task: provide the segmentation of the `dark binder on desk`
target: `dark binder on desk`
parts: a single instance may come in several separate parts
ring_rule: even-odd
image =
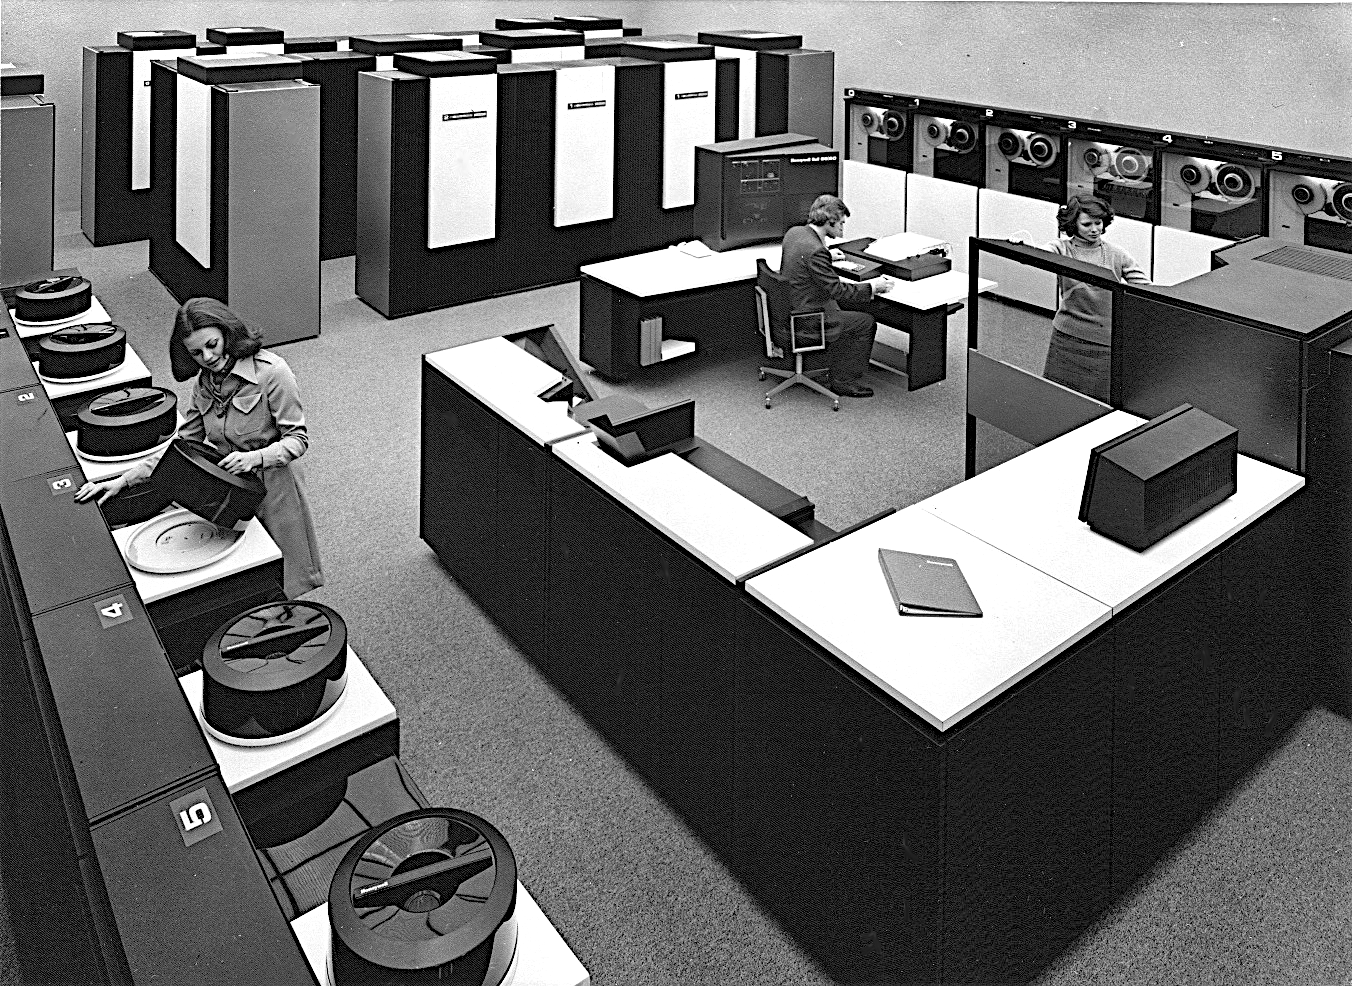
[[[981,617],[983,613],[957,563],[954,559],[879,548],[879,562],[900,615]]]

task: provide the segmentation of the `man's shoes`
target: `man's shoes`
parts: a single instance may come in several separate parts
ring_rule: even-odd
[[[855,383],[844,383],[833,381],[828,383],[828,388],[834,393],[841,396],[860,398],[872,397],[874,392],[870,387]]]

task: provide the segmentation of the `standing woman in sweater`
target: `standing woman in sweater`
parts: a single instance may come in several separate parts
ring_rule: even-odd
[[[293,463],[308,449],[309,440],[295,377],[284,359],[261,347],[260,336],[218,300],[193,297],[178,310],[169,343],[170,365],[177,381],[197,376],[178,438],[207,442],[223,455],[218,465],[236,475],[251,473],[261,476],[266,492],[256,514],[283,554],[283,588],[290,599],[324,583],[313,525],[298,470]],[[102,483],[86,483],[77,493],[78,500],[106,500],[127,486],[147,481],[159,459],[158,454],[134,467],[122,476]]]
[[[1104,402],[1108,402],[1111,355],[1112,292],[1062,275],[1058,280],[1059,305],[1053,320],[1053,329],[1043,374],[1047,378]],[[1094,196],[1073,196],[1058,211],[1059,239],[1042,248],[1070,258],[1105,268],[1120,282],[1135,284],[1150,283],[1146,274],[1126,250],[1103,241],[1103,234],[1115,216],[1109,202]]]

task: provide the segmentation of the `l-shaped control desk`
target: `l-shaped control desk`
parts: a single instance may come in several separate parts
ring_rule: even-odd
[[[1304,485],[1296,475],[1241,456],[1238,494],[1139,555],[1091,532],[1074,517],[1089,449],[1140,422],[1116,411],[916,505],[838,535],[798,530],[731,490],[712,491],[711,478],[672,454],[625,468],[567,417],[565,406],[537,398],[559,375],[503,340],[486,340],[424,357],[422,533],[457,579],[835,977],[843,981],[1005,982],[1030,978],[1172,846],[1265,749],[1291,692],[1285,648],[1305,625],[1282,548],[1294,512],[1280,505]],[[957,557],[987,615],[977,621],[897,616],[876,560],[879,546]]]
[[[640,322],[661,316],[663,340],[662,361],[694,352],[699,340],[711,346],[753,349],[757,331],[753,291],[758,258],[778,269],[780,244],[769,244],[730,250],[696,258],[674,247],[586,265],[580,269],[580,358],[607,377],[624,378],[641,369]],[[950,306],[966,301],[969,285],[966,273],[951,271],[913,282],[898,281],[890,291],[868,302],[867,309],[881,326],[907,333],[910,342],[904,353],[880,339],[874,350],[874,358],[907,375],[909,391],[943,380],[946,376],[947,322]],[[979,290],[989,291],[997,284],[983,279]]]

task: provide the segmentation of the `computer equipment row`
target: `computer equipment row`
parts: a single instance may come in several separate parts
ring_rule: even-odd
[[[1148,130],[1117,124],[852,88],[844,91],[847,159],[1054,203],[1064,203],[1070,196],[1092,194],[1109,202],[1119,217],[1234,241],[1261,234],[1299,244],[1352,253],[1352,160],[1197,135]]]

